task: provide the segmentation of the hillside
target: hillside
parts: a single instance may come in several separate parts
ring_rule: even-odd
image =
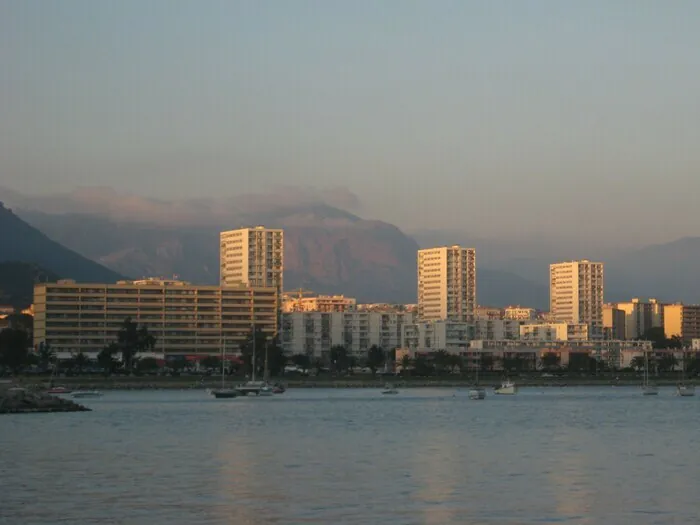
[[[0,304],[8,304],[18,308],[27,308],[33,301],[33,292],[34,284],[40,282],[50,282],[59,279],[58,275],[46,270],[35,264],[15,261],[10,261],[6,262],[0,262]]]
[[[29,263],[62,278],[72,278],[78,281],[113,282],[124,277],[69,249],[54,241],[32,226],[28,224],[2,205],[0,205],[0,262],[19,261]]]
[[[317,199],[303,198],[293,195],[258,196],[235,199],[170,202],[150,200],[105,190],[93,189],[55,197],[30,198],[13,194],[12,199],[23,208],[19,212],[24,219],[64,245],[117,272],[135,277],[158,275],[179,277],[197,283],[217,283],[219,278],[219,231],[260,224],[285,228],[285,289],[303,287],[319,293],[342,293],[365,301],[414,302],[416,298],[416,242],[393,225],[366,219]],[[495,271],[480,265],[477,274],[477,294],[480,303],[499,305],[518,302],[540,306],[546,303],[546,289],[510,272]],[[101,204],[102,213],[98,213],[96,202]]]

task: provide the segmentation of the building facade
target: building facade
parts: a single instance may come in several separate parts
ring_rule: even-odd
[[[477,318],[474,322],[474,339],[482,339],[491,340],[496,339],[500,340],[505,339],[512,339],[516,340],[520,338],[520,329],[521,321],[509,319],[487,319]]]
[[[444,321],[421,321],[404,325],[401,340],[401,348],[407,349],[413,352],[423,353],[427,354],[438,351],[443,350],[453,354],[464,354],[468,349],[470,340],[474,338],[474,326],[470,324],[442,320]]]
[[[289,355],[304,354],[318,358],[327,358],[332,346],[342,346],[353,356],[364,357],[371,346],[378,346],[388,351],[400,346],[403,326],[416,320],[414,313],[379,312],[355,312],[294,312],[282,314],[282,342],[285,353]]]
[[[664,329],[666,338],[670,338],[674,336],[678,336],[683,340],[686,345],[692,344],[692,339],[700,339],[700,305],[668,304],[663,307],[664,313]]]
[[[590,337],[595,340],[603,337],[603,314],[604,274],[603,263],[582,260],[578,261],[563,262],[550,265],[550,313],[557,322],[564,322],[570,324],[588,324]]]
[[[121,281],[115,284],[83,284],[68,280],[37,284],[34,289],[34,344],[48,343],[57,352],[97,352],[117,341],[117,335],[126,317],[147,329],[156,339],[156,351],[167,354],[220,354],[224,345],[234,354],[250,335],[253,324],[270,338],[277,334],[277,314],[278,297],[276,288],[199,286],[177,280],[148,279],[139,281]]]
[[[476,257],[474,248],[463,248],[459,246],[452,246],[418,250],[418,310],[420,319],[424,321],[447,320],[457,322],[470,322],[474,319],[476,306]]]
[[[504,311],[504,318],[507,319],[522,321],[531,321],[537,319],[537,311],[533,308],[517,306],[507,306]]]
[[[615,303],[615,308],[623,311],[625,316],[625,339],[640,339],[649,329],[664,326],[664,313],[663,309],[664,305],[660,303],[655,299],[650,299],[646,302],[642,302],[638,298],[634,298],[629,302],[625,302]]]
[[[250,287],[275,288],[281,295],[283,288],[284,253],[284,242],[283,229],[269,229],[262,226],[252,228],[244,228],[220,233],[220,285],[225,286],[237,286],[242,284]]]
[[[608,339],[621,340],[626,339],[626,316],[624,311],[617,308],[615,304],[606,304],[603,308],[603,317],[604,339]]]
[[[541,341],[545,342],[560,341],[589,341],[589,326],[585,324],[549,323],[525,323],[520,325],[520,339],[524,341]]]
[[[346,297],[342,295],[331,296],[321,295],[314,297],[299,297],[295,298],[293,294],[285,295],[282,306],[282,312],[344,312],[355,311],[357,308],[357,303],[355,298]]]

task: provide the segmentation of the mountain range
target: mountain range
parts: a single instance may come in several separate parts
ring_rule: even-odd
[[[0,188],[0,199],[12,205],[18,214],[10,221],[5,210],[0,227],[0,261],[13,259],[36,263],[63,277],[80,275],[81,280],[113,281],[123,275],[135,278],[146,276],[176,276],[196,283],[211,284],[218,282],[219,231],[260,224],[285,229],[285,289],[301,287],[320,293],[342,293],[369,302],[416,302],[416,250],[421,246],[460,244],[477,248],[477,301],[483,305],[525,304],[545,309],[548,302],[548,265],[553,261],[584,257],[591,252],[606,262],[606,300],[627,300],[633,296],[696,302],[700,291],[695,275],[695,262],[700,258],[700,238],[687,238],[668,243],[615,252],[593,251],[597,247],[571,243],[567,245],[535,239],[515,241],[484,239],[459,231],[421,231],[408,235],[395,226],[381,221],[364,219],[348,210],[358,203],[340,189],[325,193],[291,188],[268,195],[248,195],[231,198],[166,201],[119,193],[107,188],[88,188],[60,195],[33,197]],[[74,267],[65,267],[67,252],[76,258]],[[37,234],[41,236],[41,247],[37,243]]]

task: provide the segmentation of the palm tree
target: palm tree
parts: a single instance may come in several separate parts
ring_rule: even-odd
[[[542,366],[545,370],[552,370],[558,368],[560,363],[560,356],[553,352],[548,352],[543,355],[541,360]]]
[[[372,345],[368,350],[367,359],[367,365],[371,370],[373,375],[375,374],[377,369],[383,365],[385,361],[385,353],[383,349],[376,345]]]
[[[411,357],[407,354],[402,357],[400,361],[401,371],[402,373],[406,371],[410,368],[411,368],[413,364],[413,359],[412,361]]]
[[[635,369],[639,372],[645,368],[645,360],[643,356],[635,356],[631,361],[630,366]]]
[[[446,350],[442,349],[434,352],[433,355],[433,362],[437,369],[438,373],[443,372],[446,366],[448,366],[450,358],[450,354]]]
[[[77,368],[78,374],[82,374],[84,367],[88,364],[89,360],[85,354],[81,351],[74,357],[73,362],[74,366]]]

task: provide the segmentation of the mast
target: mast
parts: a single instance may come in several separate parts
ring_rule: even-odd
[[[225,357],[226,341],[224,337],[222,349],[221,370],[221,388],[224,389],[225,379],[225,368],[224,370]]]
[[[269,344],[266,340],[265,347],[265,352],[264,371],[263,380],[267,382],[269,378],[268,361],[268,352]]]
[[[256,332],[255,323],[253,323],[253,327],[252,331],[253,343],[252,341],[253,346],[252,363],[252,376],[251,381],[255,381],[256,358]]]

